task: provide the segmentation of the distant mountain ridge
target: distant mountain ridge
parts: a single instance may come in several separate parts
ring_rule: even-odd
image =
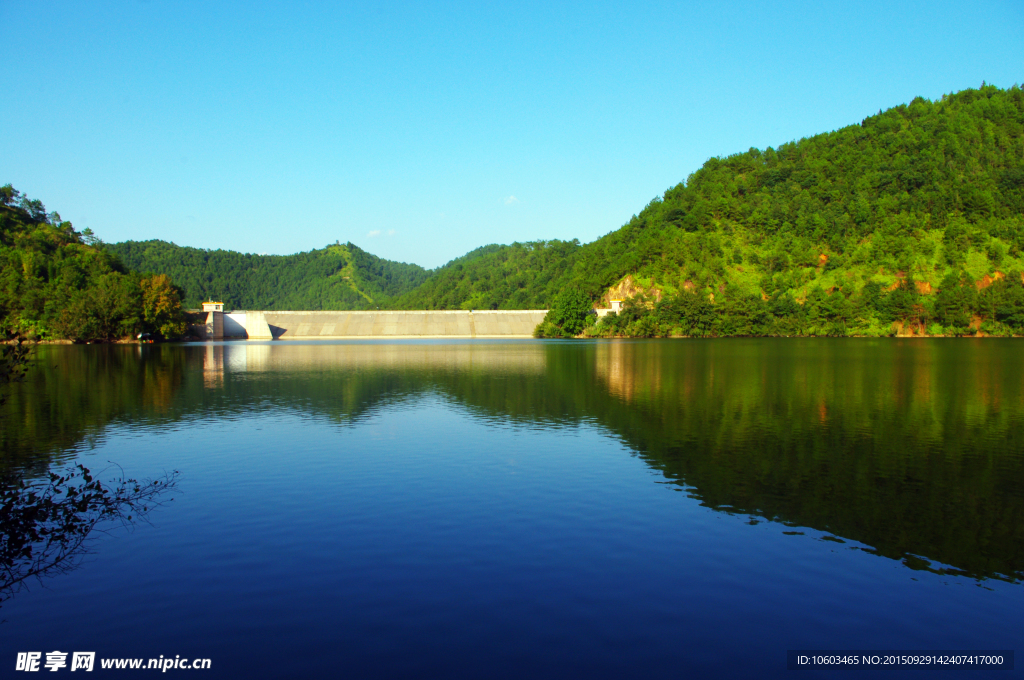
[[[225,250],[208,250],[180,246],[160,240],[142,242],[128,241],[105,246],[129,268],[136,271],[165,273],[185,291],[185,305],[196,309],[206,299],[222,300],[229,309],[314,310],[374,309],[390,298],[415,288],[427,279],[431,273],[417,265],[388,261],[368,253],[351,243],[334,245],[293,255],[258,255]]]

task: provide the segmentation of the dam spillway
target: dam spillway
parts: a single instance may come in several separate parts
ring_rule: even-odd
[[[533,330],[543,319],[548,310],[418,310],[414,311],[256,311],[210,312],[202,334],[207,339],[238,338],[288,340],[402,338],[519,338],[532,337]]]

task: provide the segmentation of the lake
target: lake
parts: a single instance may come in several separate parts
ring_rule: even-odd
[[[895,677],[889,670],[787,670],[787,650],[1013,650],[1024,631],[1024,347],[1018,339],[846,339],[595,341],[250,342],[137,346],[40,346],[26,383],[9,387],[0,441],[7,478],[37,481],[81,462],[103,481],[122,475],[148,480],[178,471],[176,484],[144,520],[98,526],[75,565],[7,591],[0,610],[1,663],[12,669],[18,652],[94,651],[99,658],[209,658],[212,666],[195,677],[281,678],[798,677]],[[993,670],[970,668],[940,673],[950,677],[992,677]]]

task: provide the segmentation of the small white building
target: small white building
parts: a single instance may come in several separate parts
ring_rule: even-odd
[[[620,314],[624,300],[609,300],[611,308],[598,308],[594,310],[599,318],[613,312]]]
[[[211,301],[203,303],[203,311],[207,313],[205,339],[210,340],[220,340],[224,338],[224,323],[223,302],[216,302]]]

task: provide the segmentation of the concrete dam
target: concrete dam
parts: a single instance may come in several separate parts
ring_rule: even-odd
[[[245,311],[223,312],[221,303],[206,303],[203,310],[207,312],[206,325],[194,328],[205,339],[257,339],[270,340],[409,338],[520,338],[531,337],[535,327],[543,320],[548,310],[497,310],[377,311]]]

